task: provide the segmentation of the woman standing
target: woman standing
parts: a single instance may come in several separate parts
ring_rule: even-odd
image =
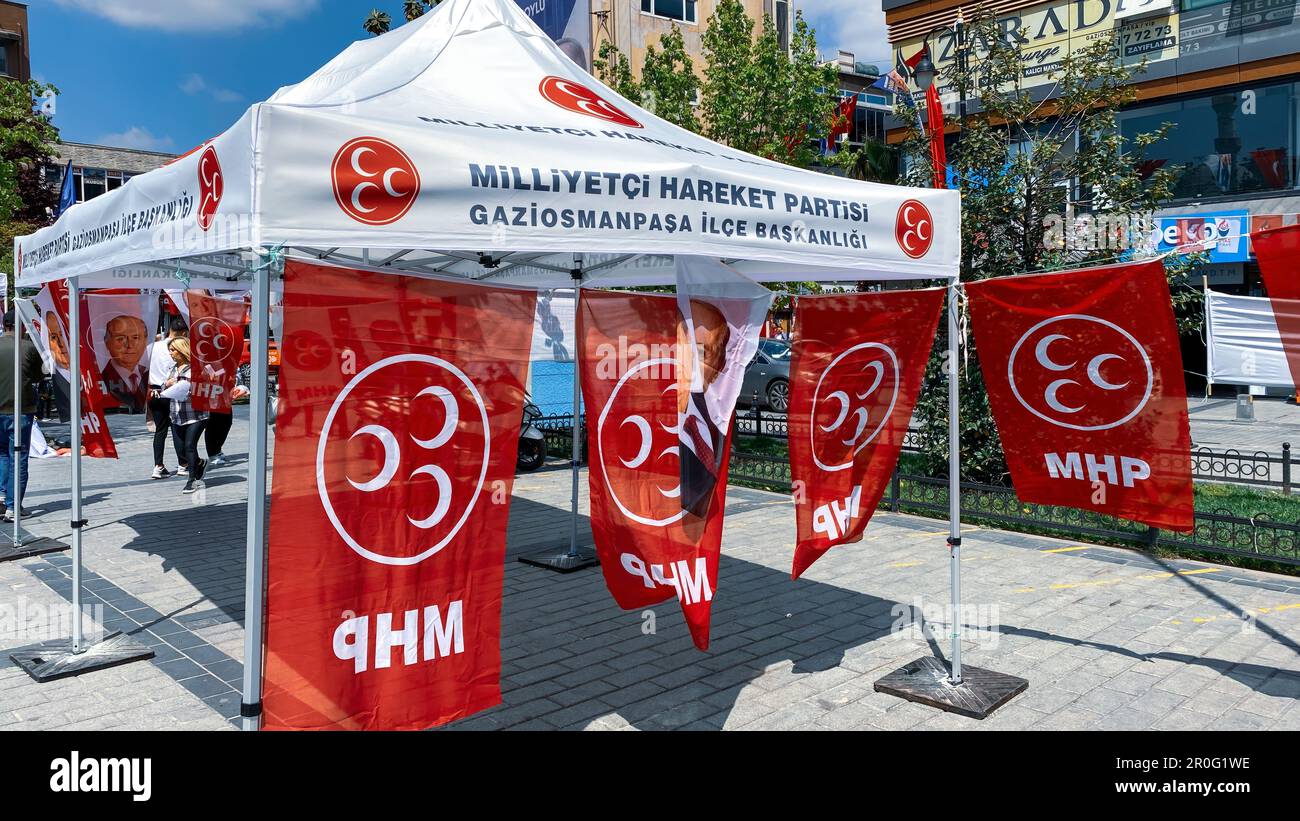
[[[208,419],[208,412],[196,411],[190,402],[191,386],[190,368],[191,364],[191,352],[188,338],[180,337],[168,340],[168,351],[176,367],[171,376],[167,379],[162,396],[170,401],[170,423],[178,431],[186,463],[189,467],[188,480],[182,492],[188,494],[196,491],[195,482],[201,480],[207,463],[198,457],[198,446]]]

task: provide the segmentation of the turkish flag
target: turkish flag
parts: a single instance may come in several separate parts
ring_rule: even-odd
[[[596,547],[607,586],[621,608],[637,610],[674,597],[678,599],[695,643],[701,650],[708,647],[711,604],[716,589],[730,444],[729,429],[712,442],[707,429],[696,437],[718,453],[707,496],[698,507],[707,510],[707,516],[695,516],[683,505],[682,447],[678,397],[678,335],[681,316],[674,296],[582,291],[578,335],[584,342],[581,377],[588,431],[591,522]]]
[[[945,131],[943,107],[936,87],[932,84],[926,91],[927,129],[929,135],[933,177],[933,187],[943,189],[947,188],[947,163],[945,143]]]
[[[213,296],[202,290],[189,290],[185,295],[189,316],[189,339],[193,358],[192,377],[192,406],[199,411],[231,412],[231,400],[244,343],[244,331],[248,318],[247,307],[243,300],[229,300]]]
[[[1294,384],[1300,388],[1300,223],[1251,234],[1252,247],[1260,265],[1261,275],[1270,300]]]
[[[789,419],[789,450],[794,486],[801,491],[795,495],[798,538],[791,576],[795,579],[833,546],[859,541],[885,490],[898,459],[934,339],[945,290],[929,289],[799,298],[796,309],[797,335],[794,341]]]
[[[500,620],[505,538],[535,308],[535,293],[290,262],[285,268],[284,335],[267,569],[265,708],[267,729],[418,729],[443,724],[500,703]]]
[[[1018,498],[1023,501],[1087,509],[1185,533],[1194,527],[1189,424],[1178,333],[1161,260],[1036,275],[1008,277],[967,284],[975,340],[991,406]]]
[[[82,444],[87,456],[98,458],[117,458],[116,448],[103,411],[105,400],[101,388],[101,375],[93,348],[87,341],[87,333],[81,334],[79,357],[81,390],[81,422]],[[66,280],[55,280],[48,283],[35,300],[36,305],[44,320],[43,342],[55,364],[59,376],[71,385],[70,363],[68,341],[70,337],[69,291]],[[78,307],[80,327],[87,330],[90,326],[89,310],[83,296]]]

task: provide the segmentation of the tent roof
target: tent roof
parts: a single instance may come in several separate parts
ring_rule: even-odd
[[[538,287],[568,286],[572,268],[582,267],[586,283],[611,286],[671,283],[676,255],[714,255],[759,280],[841,280],[951,278],[958,272],[960,199],[956,192],[859,182],[791,167],[730,149],[672,125],[613,92],[572,63],[511,0],[445,0],[434,11],[383,36],[355,43],[308,78],[253,106],[227,132],[167,166],[137,177],[121,188],[68,210],[55,225],[15,242],[20,286],[76,275],[87,285],[158,287],[175,281],[177,267],[196,279],[222,282],[246,269],[253,248],[284,245],[294,254],[345,264]]]

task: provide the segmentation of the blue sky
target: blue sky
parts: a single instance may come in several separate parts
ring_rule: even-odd
[[[296,83],[364,34],[359,25],[372,7],[379,7],[400,21],[401,0],[29,0],[34,75],[60,88],[55,121],[65,140],[176,152],[184,151],[225,130],[252,103],[269,97],[279,86]],[[831,56],[839,46],[856,53],[859,59],[880,59],[888,53],[883,34],[883,17],[875,0],[799,0],[798,5],[821,34],[818,39],[823,53]]]

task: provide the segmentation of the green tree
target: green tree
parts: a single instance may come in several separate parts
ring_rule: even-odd
[[[822,63],[818,57],[814,30],[796,12],[789,53],[781,47],[774,22],[765,14],[755,40],[753,23],[738,0],[722,0],[711,17],[701,41],[707,61],[701,93],[700,117],[707,137],[737,149],[805,168],[818,158],[809,145],[828,134],[836,99],[830,91],[839,85],[835,66]]]
[[[52,210],[57,206],[58,192],[45,185],[40,177],[43,166],[56,161],[56,146],[59,141],[58,131],[46,116],[38,110],[35,101],[49,93],[58,94],[54,86],[33,81],[24,83],[13,80],[0,80],[0,269],[11,273],[13,269],[13,237],[29,234],[50,223]]]
[[[592,62],[594,75],[603,83],[625,98],[634,101],[642,99],[641,87],[634,77],[629,59],[610,40],[604,40]]]
[[[965,72],[954,62],[943,65],[941,82],[968,93],[974,108],[947,154],[962,197],[962,281],[1073,267],[1130,257],[1147,240],[1142,229],[1157,206],[1170,197],[1171,175],[1160,170],[1145,178],[1141,172],[1146,148],[1163,138],[1167,127],[1124,141],[1118,129],[1116,112],[1136,98],[1132,77],[1146,66],[1125,66],[1118,60],[1115,41],[1104,39],[1062,58],[1056,77],[1055,101],[1036,101],[1019,85],[1025,66],[1021,52],[1007,43],[1015,34],[1003,32],[992,15],[980,14],[968,27],[968,40],[974,44]],[[1003,483],[1008,475],[974,350],[962,358],[960,425],[964,479]],[[916,412],[922,428],[926,469],[943,473],[947,465],[946,322],[942,323]],[[913,125],[902,148],[909,162],[905,182],[926,187],[934,183],[927,137]],[[1176,282],[1193,260],[1179,260],[1170,265],[1172,295],[1185,329],[1194,324],[1189,307],[1197,294]],[[918,123],[912,99],[900,96],[895,112],[904,123]],[[1076,226],[1083,223],[1102,227],[1080,242]]]
[[[362,24],[363,29],[370,34],[374,36],[381,35],[390,31],[392,19],[390,15],[378,9],[373,9]]]
[[[392,17],[387,13],[378,9],[373,9],[362,23],[363,29],[371,35],[376,36],[386,33],[392,29]],[[423,16],[426,12],[439,4],[442,0],[403,0],[403,15],[406,21],[410,22]]]
[[[891,147],[877,140],[865,140],[861,148],[842,148],[831,156],[828,164],[832,167],[841,169],[848,178],[872,182],[892,184],[898,182],[897,152]]]
[[[699,132],[699,124],[695,114],[695,105],[701,82],[695,72],[693,62],[686,50],[682,33],[675,24],[669,32],[660,38],[657,49],[654,45],[648,46],[642,70],[641,97],[642,105],[663,119],[693,132]]]

